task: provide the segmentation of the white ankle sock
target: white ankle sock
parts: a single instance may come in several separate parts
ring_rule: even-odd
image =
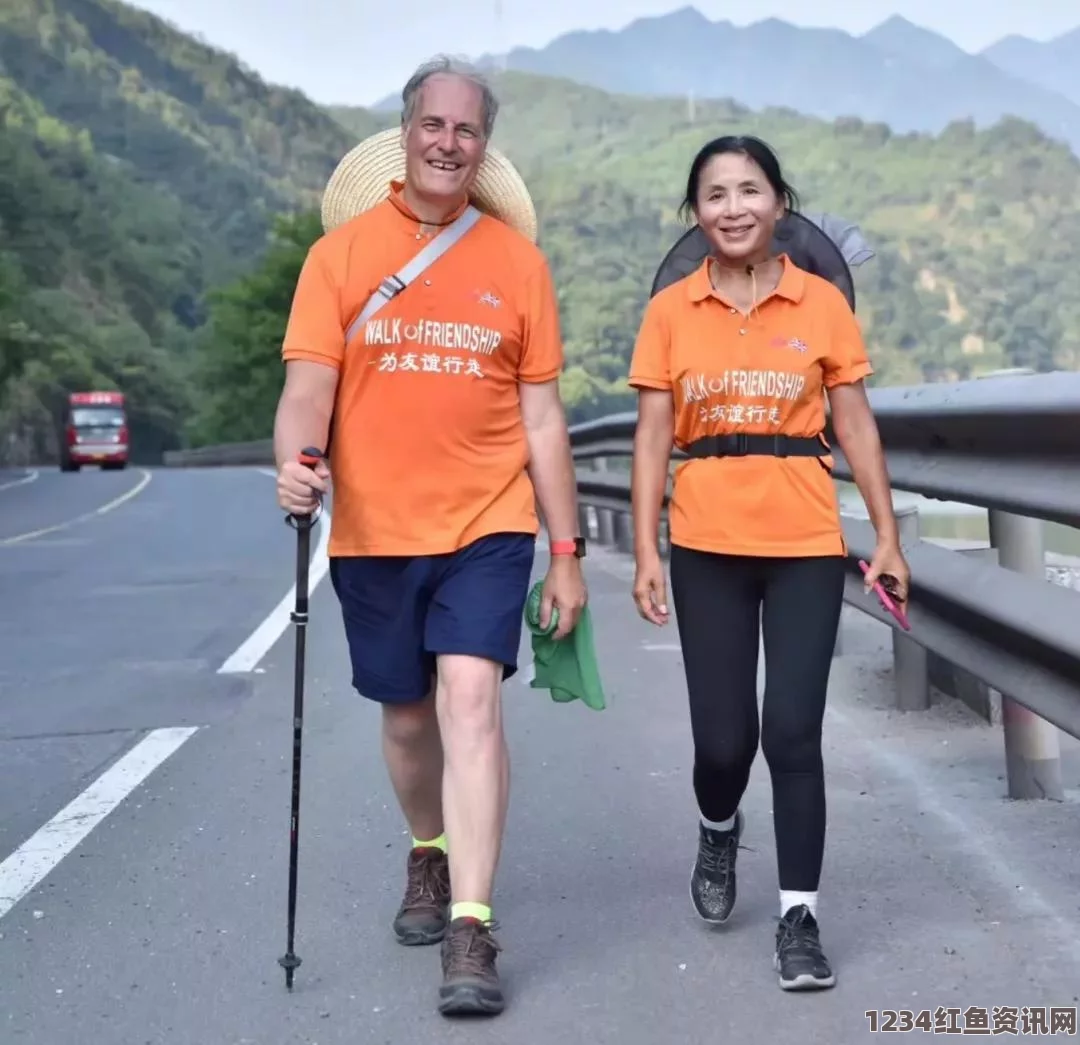
[[[782,918],[793,906],[806,905],[816,920],[817,913],[817,892],[804,892],[780,890],[780,905]]]
[[[736,814],[723,821],[711,821],[704,817],[701,817],[701,822],[707,829],[718,831],[729,831],[734,828],[736,821]]]

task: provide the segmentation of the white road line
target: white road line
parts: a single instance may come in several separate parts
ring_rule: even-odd
[[[30,471],[27,475],[20,477],[19,479],[0,484],[0,491],[16,487],[36,481],[39,477],[39,471],[35,469]]]
[[[296,587],[294,583],[278,604],[243,643],[230,655],[218,670],[218,674],[240,674],[252,672],[288,627],[295,601]],[[309,595],[313,593],[328,571],[329,561],[327,554],[331,519],[330,513],[324,508],[316,524],[320,527],[319,540],[312,554],[309,569]]]
[[[154,729],[0,864],[0,919],[4,916],[39,883],[111,812],[160,765],[196,732],[198,726]]]
[[[8,546],[67,529],[77,524],[109,513],[137,496],[152,481],[152,473],[146,470],[139,470],[142,477],[135,486],[102,506],[60,523],[6,538],[0,539],[0,546]]]

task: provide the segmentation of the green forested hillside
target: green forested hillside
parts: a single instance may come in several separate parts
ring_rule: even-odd
[[[168,192],[187,207],[186,219],[211,236],[227,255],[206,260],[227,264],[229,255],[261,249],[269,218],[298,201],[314,206],[326,177],[349,142],[337,121],[298,92],[268,85],[226,53],[205,46],[146,13],[111,0],[5,0],[0,7],[0,62],[6,75],[56,119],[90,132],[96,151],[116,159],[133,178]]]
[[[132,397],[134,440],[148,458],[179,442],[258,438],[268,434],[280,381],[279,343],[303,251],[319,232],[315,208],[327,175],[357,137],[396,122],[396,114],[344,109],[323,111],[298,93],[269,86],[231,59],[114,0],[9,0],[0,7],[0,456],[51,456],[52,411],[68,388],[121,387]],[[947,380],[1002,366],[1080,367],[1080,288],[1074,265],[1080,246],[1080,163],[1026,124],[1010,120],[982,134],[957,124],[939,137],[903,135],[852,120],[829,124],[782,110],[756,114],[729,103],[701,103],[689,114],[685,101],[617,97],[562,81],[509,73],[497,81],[503,105],[495,140],[517,162],[537,199],[542,243],[556,273],[570,364],[563,385],[575,418],[629,405],[624,382],[629,351],[656,266],[681,229],[674,216],[692,154],[708,136],[736,130],[758,132],[776,145],[808,209],[830,211],[858,222],[879,255],[856,273],[860,312],[882,384]]]
[[[203,267],[197,240],[189,234],[178,204],[149,185],[135,184],[95,151],[89,136],[51,119],[34,103],[0,80],[0,435],[17,440],[7,455],[52,456],[55,409],[66,391],[91,387],[122,387],[132,398],[137,439],[158,448],[166,444],[184,418],[189,335],[185,327],[200,307]]]
[[[334,119],[297,92],[267,86],[228,55],[206,47],[143,12],[106,0],[5,0],[0,6],[0,456],[51,456],[56,406],[68,388],[120,387],[131,396],[134,444],[151,457],[179,440],[196,407],[191,345],[205,318],[207,292],[249,270],[263,254],[274,220],[291,209],[317,207],[320,188],[352,138]]]

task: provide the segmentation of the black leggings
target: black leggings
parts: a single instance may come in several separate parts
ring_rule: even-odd
[[[821,740],[827,685],[842,604],[845,564],[841,556],[794,558],[743,557],[702,552],[672,545],[670,557],[671,586],[687,680],[694,751],[693,784],[700,811],[707,820],[722,821],[733,816],[743,796],[760,739],[772,780],[774,830],[781,890],[817,891],[823,857],[826,819],[826,805]],[[760,612],[766,661],[766,683],[759,731],[757,687]]]

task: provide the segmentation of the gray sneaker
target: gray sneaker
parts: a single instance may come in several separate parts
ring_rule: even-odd
[[[710,924],[723,924],[728,920],[736,899],[736,877],[735,868],[737,852],[744,825],[743,815],[740,809],[736,814],[736,825],[727,832],[710,829],[699,823],[699,839],[698,852],[690,882],[690,892],[693,905],[698,915]]]
[[[792,991],[826,989],[835,986],[836,977],[822,949],[818,923],[806,905],[800,905],[791,909],[778,921],[774,962],[781,989]]]
[[[428,945],[437,943],[443,939],[447,925],[451,892],[448,857],[442,850],[432,847],[411,849],[407,861],[407,883],[404,897],[393,923],[393,929],[400,943],[407,946]]]

